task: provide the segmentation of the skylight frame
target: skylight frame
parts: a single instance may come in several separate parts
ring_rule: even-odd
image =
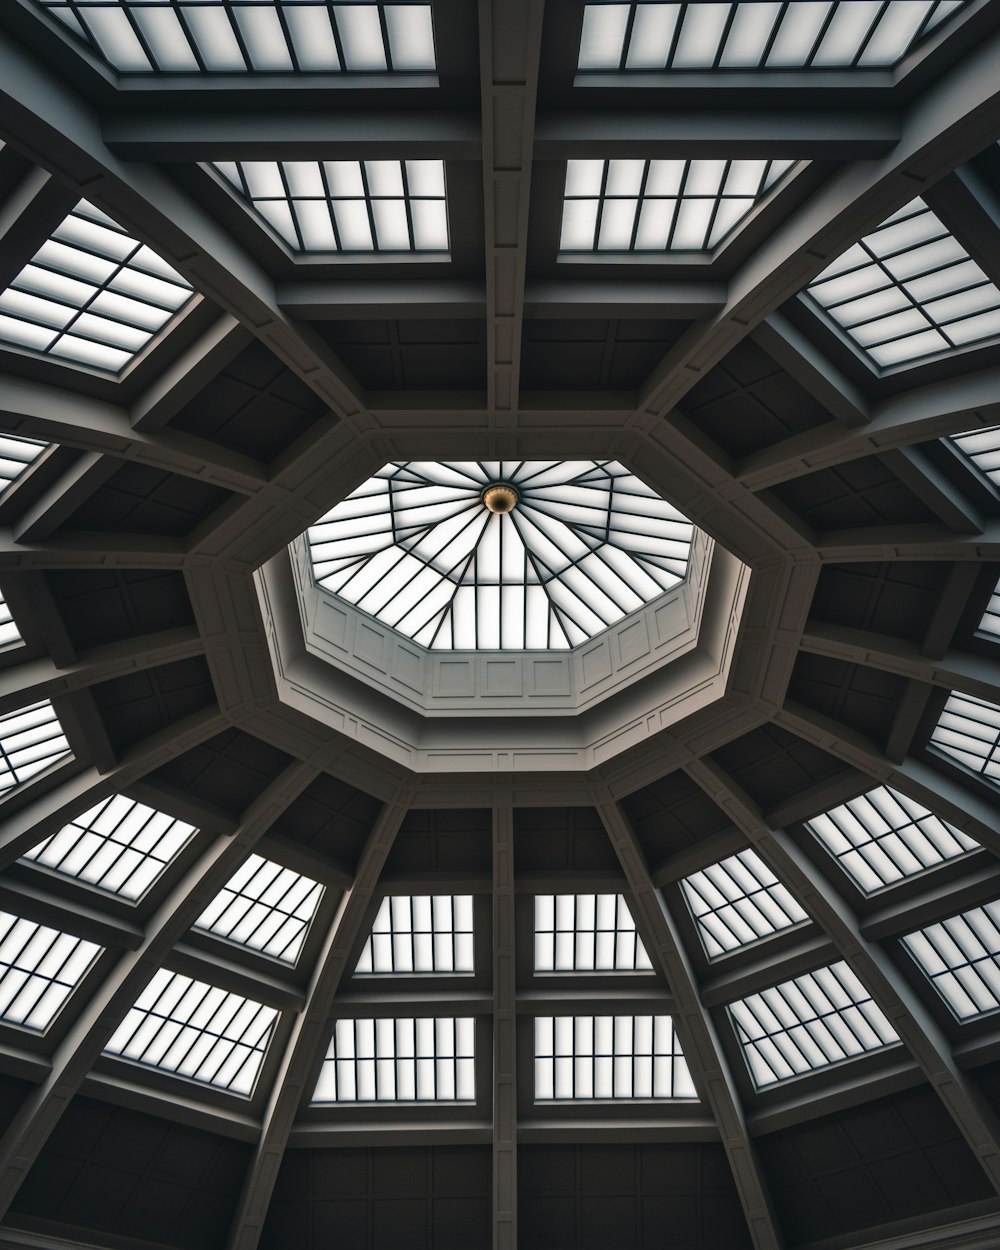
[[[962,1024],[1000,1011],[1000,900],[995,900],[926,926],[902,938],[902,944],[916,965],[949,1009],[953,1017]]]
[[[727,1013],[754,1087],[758,1092],[900,1044],[898,1035],[846,962],[842,960],[791,979],[728,1004]]]
[[[0,1023],[43,1035],[57,1018],[103,952],[101,945],[0,910]]]
[[[104,1047],[105,1055],[247,1099],[251,1098],[280,1014],[275,1008],[165,968],[159,968]]]
[[[533,900],[533,974],[545,976],[652,973],[654,969],[636,928],[632,913],[624,897],[617,893],[574,893],[562,895],[536,894]]]
[[[70,746],[51,700],[43,699],[31,705],[0,715],[0,794],[16,788],[37,776],[51,765],[71,755]]]
[[[931,749],[994,787],[1000,787],[1000,707],[975,696],[952,690],[945,701],[928,743]]]
[[[1000,579],[997,584],[991,592],[990,598],[977,628],[977,633],[981,636],[988,639],[992,642],[1000,642]],[[1000,473],[1000,466],[997,471]]]
[[[23,476],[32,465],[36,463],[51,444],[43,441],[0,432],[0,497]]]
[[[0,347],[11,347],[70,368],[93,369],[106,376],[119,377],[155,342],[163,339],[173,322],[198,298],[193,288],[176,270],[95,206],[82,198],[0,295]]]
[[[112,71],[126,78],[175,77],[192,74],[263,78],[292,74],[312,78],[318,75],[396,77],[403,75],[435,75],[437,66],[433,7],[429,0],[286,0],[249,3],[221,0],[214,6],[201,0],[116,0],[34,0],[37,5]],[[86,11],[107,7],[122,11],[125,19],[114,33],[108,24],[100,35],[87,20]],[[156,28],[151,19],[142,20],[140,12],[164,9],[175,19]],[[419,31],[402,14],[408,10],[421,10],[428,20]],[[374,10],[376,21],[360,21],[354,13],[347,25],[344,17],[353,10]],[[302,11],[318,13],[319,23],[301,17]],[[73,18],[68,22],[58,12],[64,8]],[[215,21],[216,9],[225,22]],[[171,45],[173,56],[164,56]]]
[[[680,886],[706,956],[712,961],[724,958],[795,928],[810,923],[811,917],[752,848],[747,848],[682,878]]]
[[[534,1100],[535,1104],[686,1102],[697,1101],[697,1094],[670,1015],[594,1015],[536,1016],[533,1023]]]
[[[990,426],[947,436],[947,442],[957,450],[964,460],[987,479],[995,489],[1000,490],[1000,426]]]
[[[863,895],[870,897],[939,868],[945,864],[982,848],[980,844],[909,797],[887,786],[879,786],[802,823]]]
[[[409,977],[471,976],[475,974],[475,937],[473,895],[387,895],[382,901],[354,972],[355,977]]]
[[[23,645],[24,640],[5,597],[0,591],[0,651],[19,645]],[[2,487],[0,487],[0,493],[2,493]]]

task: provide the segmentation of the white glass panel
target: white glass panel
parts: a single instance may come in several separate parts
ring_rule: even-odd
[[[195,927],[234,943],[293,965],[298,958],[309,927],[323,894],[323,886],[309,878],[255,854],[251,855],[196,921]]]
[[[40,1032],[48,1027],[91,966],[102,949],[96,944],[13,915],[0,910],[0,1020]]]
[[[456,896],[394,896],[383,899],[354,975],[467,975],[473,973],[473,914],[472,895]]]
[[[534,946],[534,971],[544,973],[647,972],[653,969],[642,942],[637,933],[632,915],[623,897],[615,894],[587,895],[538,895],[535,899]]]
[[[1000,1008],[1000,902],[992,902],[939,923],[928,926],[904,938],[904,944],[958,1019],[963,1021],[993,1012]]]
[[[328,1103],[385,1102],[475,1102],[475,1030],[473,1018],[418,1018],[338,1019],[312,1100],[313,1105]]]
[[[535,1098],[536,1102],[610,1100],[694,1100],[697,1096],[670,1016],[567,1016],[536,1018],[534,1033]]]
[[[681,886],[708,957],[715,959],[809,920],[808,914],[753,850],[746,850],[682,879]]]

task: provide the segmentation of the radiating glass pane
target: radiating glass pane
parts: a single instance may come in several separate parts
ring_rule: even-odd
[[[776,933],[809,921],[808,914],[753,850],[748,849],[684,878],[681,887],[708,957],[714,959],[764,939]]]

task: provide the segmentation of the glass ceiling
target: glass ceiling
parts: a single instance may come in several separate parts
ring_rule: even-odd
[[[95,944],[37,923],[0,911],[0,1020],[38,1031],[46,1029],[83,978],[102,949]]]
[[[883,68],[894,66],[915,44],[963,6],[964,0],[740,0],[736,3],[719,3],[703,0],[687,3],[634,0],[629,3],[590,3],[585,6],[579,61],[579,70],[641,71],[744,70]]]
[[[471,1102],[475,1100],[475,1020],[471,1017],[338,1019],[312,1100],[313,1104],[407,1102],[412,1103]]]
[[[634,920],[625,899],[620,894],[568,894],[564,895],[537,895],[534,901],[534,971],[544,973],[647,972],[653,969],[644,946],[636,931]]]
[[[1000,580],[993,590],[989,602],[978,627],[979,631],[995,639],[1000,637]]]
[[[355,975],[410,975],[414,974],[461,975],[474,973],[473,904],[472,895],[446,896],[391,896],[383,899],[356,968]]]
[[[956,760],[995,785],[1000,784],[1000,707],[970,695],[950,693],[931,736],[930,745]]]
[[[123,73],[369,73],[433,71],[436,67],[431,5],[425,0],[402,0],[396,4],[379,0],[348,0],[343,4],[324,0],[35,0],[36,4],[61,21],[112,68]]]
[[[8,605],[0,593],[0,647],[6,647],[23,641],[17,625],[14,621]]]
[[[992,902],[922,929],[904,938],[904,945],[959,1020],[967,1020],[1000,1009],[1000,902]]]
[[[51,444],[8,434],[0,433],[0,493],[18,479],[38,458]],[[0,302],[4,298],[0,294]],[[4,319],[0,315],[0,323]]]
[[[535,1093],[536,1101],[599,1100],[693,1099],[697,1096],[670,1016],[607,1015],[538,1017],[534,1021]]]
[[[876,368],[906,364],[1000,337],[1000,291],[919,197],[904,206],[825,269],[807,288],[806,297],[826,313]]]
[[[991,426],[960,434],[948,436],[948,441],[996,486],[1000,488],[1000,426]]]
[[[708,957],[715,959],[809,920],[809,916],[753,849],[748,849],[684,878],[680,884]]]
[[[38,774],[51,764],[69,754],[69,745],[52,704],[46,699],[30,706],[0,716],[0,792],[16,787]]]
[[[618,159],[568,159],[560,247],[562,253],[620,252],[639,253],[673,251],[709,252],[721,244],[795,164],[791,160],[723,159]]]
[[[565,649],[576,646],[679,583],[686,574],[693,529],[691,523],[620,464],[612,461],[395,462],[385,466],[307,532],[316,582],[423,646],[434,649]],[[517,500],[510,512],[491,511],[482,497],[489,486],[507,482]]]
[[[119,374],[193,296],[191,286],[170,266],[85,199],[81,201],[0,296],[0,340],[68,362]]]
[[[326,252],[447,252],[449,245],[443,160],[254,161],[217,162],[212,165],[241,200],[295,252],[303,253]]]

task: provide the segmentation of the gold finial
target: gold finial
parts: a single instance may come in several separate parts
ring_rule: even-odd
[[[519,501],[519,494],[515,487],[506,483],[497,483],[489,486],[482,492],[482,502],[490,512],[500,515],[510,513]]]

